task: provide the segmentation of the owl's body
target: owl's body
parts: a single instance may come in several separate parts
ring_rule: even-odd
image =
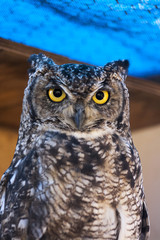
[[[138,154],[133,144],[130,131],[128,92],[124,82],[128,65],[128,61],[119,61],[108,64],[104,67],[92,67],[84,65],[78,65],[68,64],[59,66],[43,55],[33,55],[30,60],[32,64],[28,86],[25,91],[19,136],[13,161],[1,180],[1,186],[0,239],[9,239],[18,240],[22,239],[61,240],[87,240],[91,239],[122,240],[148,239],[149,231],[148,219],[143,191],[141,166]]]

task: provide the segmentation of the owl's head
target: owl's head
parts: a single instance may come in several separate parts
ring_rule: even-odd
[[[129,64],[127,60],[121,61],[117,61],[106,64],[104,67],[98,67],[81,64],[72,64],[56,65],[53,61],[42,54],[37,55],[32,55],[29,60],[31,64],[31,68],[28,75],[30,76],[28,86],[25,91],[25,105],[27,105],[28,113],[33,123],[37,123],[43,125],[47,125],[54,129],[62,129],[68,131],[79,131],[88,132],[94,129],[106,129],[106,127],[115,127],[122,130],[122,126],[128,125],[128,92],[124,82],[127,75],[127,70]]]

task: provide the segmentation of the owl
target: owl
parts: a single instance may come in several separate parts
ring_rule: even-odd
[[[23,106],[19,131],[19,135],[12,163],[1,179],[0,190],[0,240],[7,240],[94,240],[146,240],[149,236],[149,223],[144,194],[141,165],[138,153],[133,143],[130,129],[129,116],[129,96],[125,81],[129,64],[127,60],[110,62],[103,67],[91,66],[80,64],[71,64],[57,65],[49,58],[42,54],[31,56],[29,60],[31,64],[28,85],[24,93]]]

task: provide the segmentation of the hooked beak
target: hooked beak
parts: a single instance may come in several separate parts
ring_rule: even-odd
[[[79,131],[81,129],[84,122],[85,117],[84,106],[80,104],[77,104],[75,109],[75,113],[74,120],[75,124]]]

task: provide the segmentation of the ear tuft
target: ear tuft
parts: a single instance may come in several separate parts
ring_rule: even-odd
[[[115,72],[121,76],[123,80],[125,80],[127,76],[128,72],[129,62],[128,60],[119,60],[117,61],[111,62],[105,65],[104,68],[107,72],[111,72],[111,73]]]
[[[122,67],[127,70],[128,70],[129,65],[129,61],[127,60],[120,60],[116,62],[118,63],[118,65]]]
[[[48,58],[48,57],[41,53],[37,54],[39,55],[35,54],[31,55],[28,60],[28,61],[31,65],[31,69],[29,69],[30,74],[31,73],[35,72],[37,68],[47,67],[49,68],[54,65],[55,65],[55,64],[52,59]]]

